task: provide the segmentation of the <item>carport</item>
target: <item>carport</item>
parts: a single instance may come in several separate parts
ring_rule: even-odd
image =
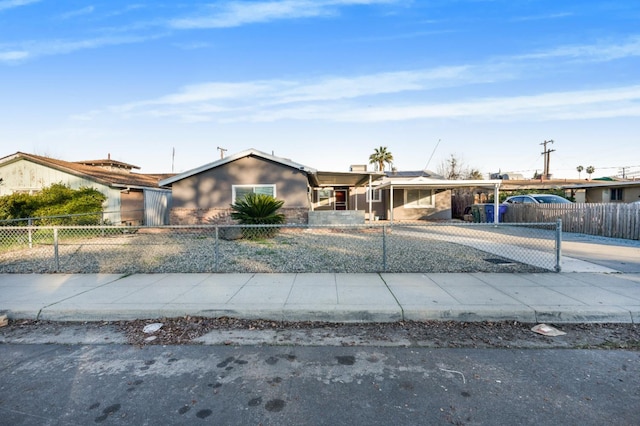
[[[499,214],[497,214],[499,210],[499,190],[502,180],[452,180],[434,179],[422,177],[421,178],[403,179],[396,179],[382,183],[376,189],[390,189],[390,215],[389,220],[393,224],[394,189],[443,189],[448,190],[456,188],[478,188],[493,189],[494,193],[494,210],[496,213],[494,217],[494,223],[499,223]]]

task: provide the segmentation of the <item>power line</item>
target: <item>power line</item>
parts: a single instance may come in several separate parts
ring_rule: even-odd
[[[441,141],[441,139],[439,139],[434,148],[429,159],[426,164],[423,170],[427,170],[430,163],[435,153],[437,148]]]

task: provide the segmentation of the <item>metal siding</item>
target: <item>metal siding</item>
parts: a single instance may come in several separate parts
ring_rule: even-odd
[[[171,191],[167,190],[160,190],[144,189],[144,213],[145,217],[144,222],[145,226],[150,226],[169,225],[169,213],[171,205]]]

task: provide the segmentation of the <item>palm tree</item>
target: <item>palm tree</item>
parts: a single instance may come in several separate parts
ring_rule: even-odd
[[[580,175],[581,173],[584,169],[585,168],[581,165],[577,166],[576,170],[577,170],[579,174],[579,178],[580,180]]]
[[[281,224],[285,222],[286,218],[284,214],[276,212],[283,206],[284,201],[276,199],[270,195],[266,194],[248,193],[241,199],[237,200],[231,207],[233,211],[230,216],[241,224]],[[242,228],[243,237],[250,239],[257,239],[265,237],[273,237],[278,231],[278,227],[267,227],[263,228],[255,227]]]
[[[375,164],[378,171],[384,171],[384,163],[391,165],[393,161],[393,155],[387,149],[387,147],[380,146],[379,148],[374,149],[374,153],[370,155],[369,160],[369,164]]]
[[[591,179],[591,175],[595,172],[595,168],[592,166],[588,166],[586,169],[586,171],[589,176],[589,180]]]

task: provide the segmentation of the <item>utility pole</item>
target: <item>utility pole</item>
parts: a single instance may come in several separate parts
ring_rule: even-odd
[[[546,140],[542,143],[539,145],[543,145],[544,150],[542,153],[544,157],[544,168],[542,176],[543,179],[547,179],[548,181],[551,177],[550,170],[550,153],[556,151],[553,149],[547,149],[547,144],[551,143],[552,145],[554,142],[551,138],[550,140]]]
[[[224,152],[228,151],[227,150],[227,149],[219,147],[217,147],[217,150],[221,151],[220,152],[220,159],[223,159],[224,157]]]

